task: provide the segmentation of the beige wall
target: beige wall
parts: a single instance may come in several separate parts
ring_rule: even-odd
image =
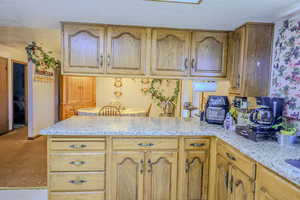
[[[144,87],[150,87],[150,83],[145,85],[142,84],[140,78],[135,79],[129,78],[122,78],[122,82],[123,86],[119,88],[114,87],[115,78],[107,78],[97,77],[96,94],[96,103],[98,107],[109,104],[110,102],[117,101],[121,102],[125,107],[132,108],[142,109],[146,110],[151,103],[153,104],[150,116],[155,117],[159,115],[162,111],[151,98],[151,94],[145,94],[140,90]],[[165,96],[172,96],[175,87],[176,81],[174,80],[170,80],[168,85],[167,80],[163,80],[160,90],[161,89],[165,91]],[[120,91],[124,94],[120,97],[116,97],[114,94],[115,91]],[[180,101],[178,103],[176,115],[179,116],[180,114]],[[179,99],[180,100],[180,96]]]

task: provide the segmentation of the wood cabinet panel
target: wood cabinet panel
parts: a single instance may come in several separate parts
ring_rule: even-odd
[[[185,189],[184,190],[184,200],[206,200],[208,199],[207,195],[208,189],[208,172],[209,162],[208,164],[209,158],[208,153],[205,151],[189,151],[185,152],[185,159],[184,180],[183,185]]]
[[[188,75],[189,58],[190,38],[191,32],[187,31],[176,30],[158,29],[153,29],[152,36],[152,43],[151,66],[151,73],[154,75],[182,76]]]
[[[104,150],[105,148],[105,142],[103,141],[87,141],[83,140],[63,141],[56,140],[56,141],[50,143],[50,149],[56,151],[81,151],[79,152],[86,151],[95,151]]]
[[[157,150],[162,149],[173,149],[177,150],[178,146],[178,139],[176,138],[166,138],[162,139],[158,138],[116,138],[114,139],[113,140],[113,149],[116,150],[135,150],[139,149],[144,150],[149,150],[153,149]]]
[[[61,79],[61,93],[60,106],[61,120],[66,119],[76,114],[76,110],[80,108],[85,108],[92,107],[96,106],[96,81],[95,77],[90,77],[68,76],[62,76]]]
[[[49,194],[49,200],[105,200],[105,193],[103,192],[53,192]]]
[[[254,200],[254,182],[250,177],[245,174],[240,170],[234,166],[232,167],[231,168],[231,176],[229,182],[230,182],[229,186],[230,194],[230,200]]]
[[[258,165],[257,170],[256,191],[256,195],[255,200],[299,200],[300,198],[300,188],[290,183],[264,167],[260,165]]]
[[[105,28],[100,26],[93,25],[75,24],[63,24],[63,58],[64,56],[63,65],[63,71],[66,73],[103,73],[104,71],[103,59],[104,53],[104,44]]]
[[[144,169],[145,157],[143,152],[113,152],[112,159],[111,182],[112,192],[111,196],[112,200],[142,200],[144,193],[144,179],[143,181],[144,173]]]
[[[215,193],[216,200],[228,200],[229,198],[228,194],[229,184],[229,176],[230,176],[229,172],[230,164],[228,160],[219,155],[217,155],[216,166],[216,178],[215,189],[216,195]]]
[[[172,200],[176,200],[177,196],[177,152],[160,152],[162,151],[156,152],[152,151],[152,152],[147,153],[146,157],[147,165],[147,171],[146,180],[147,190],[146,192],[147,200],[160,200],[165,199]]]
[[[50,165],[50,171],[62,172],[67,171],[101,171],[105,170],[105,153],[88,153],[83,152],[79,153],[51,153],[50,156],[49,160],[50,162],[49,167]]]
[[[217,150],[218,154],[222,155],[223,157],[227,159],[233,164],[243,171],[246,174],[250,177],[254,178],[255,176],[255,162],[251,160],[247,157],[243,155],[239,152],[229,146],[224,144],[225,143],[218,143]]]
[[[51,191],[58,191],[56,192],[63,191],[91,191],[104,190],[105,184],[105,176],[104,172],[71,172],[65,173],[50,173],[49,187],[51,188]]]
[[[147,53],[150,47],[148,47],[147,42],[148,36],[149,38],[150,31],[145,28],[121,27],[113,26],[109,26],[107,34],[107,61],[106,59],[107,71],[108,73],[117,74],[144,74],[146,66]]]
[[[227,46],[227,33],[200,32],[193,32],[192,37],[191,58],[192,56],[191,67],[191,76],[205,76],[226,77],[226,68]]]

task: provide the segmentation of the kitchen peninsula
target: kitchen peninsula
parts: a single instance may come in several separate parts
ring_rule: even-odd
[[[133,200],[147,199],[152,200],[168,199],[172,200],[179,199],[189,200],[194,199],[214,199],[223,200],[229,198],[239,200],[244,199],[251,200],[255,196],[257,200],[270,199],[283,199],[296,200],[300,198],[300,169],[291,166],[284,161],[288,159],[299,159],[300,148],[294,147],[280,147],[276,142],[266,141],[256,143],[230,132],[225,131],[222,126],[207,124],[196,119],[189,121],[177,118],[107,117],[76,116],[58,123],[42,131],[42,135],[48,135],[49,183],[49,194],[50,200],[72,199],[99,200],[109,199],[114,200],[120,199],[125,196]]]

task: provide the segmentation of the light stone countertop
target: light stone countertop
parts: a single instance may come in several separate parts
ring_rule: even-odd
[[[196,119],[190,121],[186,121],[179,118],[155,118],[133,117],[105,117],[95,116],[91,117],[87,116],[76,116],[60,122],[52,126],[41,131],[41,135],[71,135],[75,136],[82,135],[97,135],[101,136],[109,135],[124,136],[128,135],[137,136],[177,136],[181,135],[188,136],[215,136],[221,139],[237,149],[249,157],[265,166],[299,186],[300,186],[300,170],[290,165],[285,162],[286,159],[300,159],[300,145],[288,147],[282,147],[273,141],[254,142],[238,135],[233,132],[228,132],[221,126],[204,123]]]

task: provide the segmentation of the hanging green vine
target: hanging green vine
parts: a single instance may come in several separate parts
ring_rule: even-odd
[[[149,92],[154,100],[158,101],[157,106],[161,107],[161,104],[164,102],[170,101],[171,102],[175,105],[177,104],[178,97],[180,90],[180,82],[178,79],[176,82],[176,86],[174,90],[173,95],[171,97],[167,97],[163,95],[163,90],[160,90],[154,86],[158,83],[160,85],[161,85],[163,80],[161,79],[153,79],[151,82],[150,89],[149,87],[148,94]]]
[[[52,51],[46,52],[41,47],[36,44],[36,42],[32,42],[26,46],[25,49],[27,53],[28,59],[30,61],[35,64],[37,68],[41,67],[42,66],[46,69],[52,69],[54,70],[61,67],[61,63],[60,61],[49,54],[52,54]]]

